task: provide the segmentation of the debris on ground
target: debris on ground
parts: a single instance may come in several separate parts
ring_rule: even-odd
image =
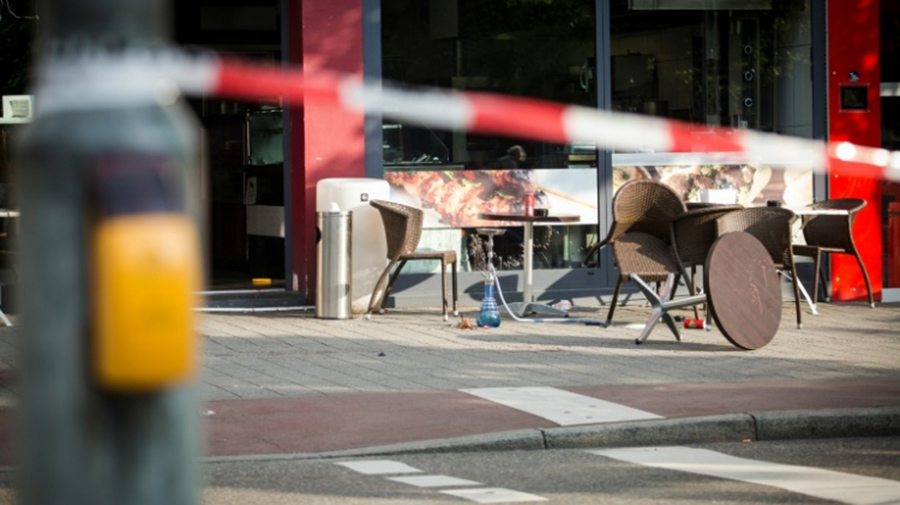
[[[467,318],[462,318],[455,328],[462,329],[472,330],[476,329],[476,326],[471,319]]]

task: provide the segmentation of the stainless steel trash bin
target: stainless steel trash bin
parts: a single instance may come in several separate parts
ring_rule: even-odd
[[[347,319],[351,317],[351,282],[352,268],[351,247],[352,213],[348,211],[319,211],[317,215],[317,259],[316,282],[316,317],[327,319]]]

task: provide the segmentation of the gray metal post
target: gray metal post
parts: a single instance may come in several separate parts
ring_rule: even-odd
[[[17,170],[21,188],[21,338],[20,343],[21,399],[16,436],[19,473],[19,502],[26,505],[113,505],[188,504],[196,502],[197,404],[191,386],[133,395],[114,394],[97,387],[91,378],[89,276],[90,211],[92,204],[87,174],[102,158],[112,155],[127,166],[130,158],[157,159],[172,175],[182,210],[194,209],[187,198],[197,193],[193,185],[199,162],[191,119],[169,95],[156,93],[148,79],[123,80],[129,72],[103,73],[104,65],[114,70],[132,52],[160,46],[166,35],[163,3],[155,0],[49,0],[42,3],[38,82],[35,92],[37,116],[21,141]],[[67,66],[87,72],[64,73]]]

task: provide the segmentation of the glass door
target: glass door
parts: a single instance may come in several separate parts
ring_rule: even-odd
[[[893,2],[882,2],[880,6],[881,10],[881,60],[882,78],[881,91],[882,147],[892,150],[900,150],[900,7]],[[882,302],[900,302],[900,182],[884,181],[882,185],[882,203],[883,283]]]
[[[900,301],[900,182],[890,181],[882,181],[882,203],[883,277],[883,287],[882,302]],[[882,144],[884,148],[892,150],[900,150],[900,82],[882,83]]]

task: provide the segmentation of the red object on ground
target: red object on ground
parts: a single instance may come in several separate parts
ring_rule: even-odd
[[[705,326],[705,321],[706,320],[702,319],[689,318],[684,320],[684,328],[691,329],[704,329],[706,325]]]

